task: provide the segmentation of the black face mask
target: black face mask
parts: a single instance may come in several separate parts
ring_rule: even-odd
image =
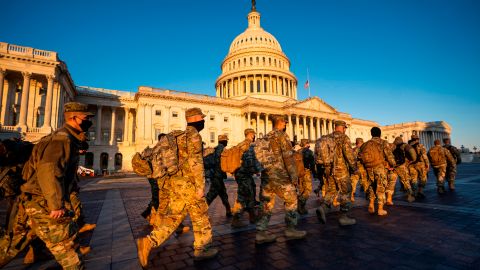
[[[191,126],[193,127],[199,132],[204,129],[205,121],[206,120],[200,120],[202,121],[192,122],[187,124],[187,126]]]
[[[222,144],[225,148],[228,144],[228,142],[227,141],[220,141],[219,144]]]
[[[286,132],[286,127],[281,130],[284,132]]]
[[[83,132],[84,130],[84,132],[88,131],[88,130],[93,124],[93,122],[89,120],[82,120],[82,123],[79,125]]]

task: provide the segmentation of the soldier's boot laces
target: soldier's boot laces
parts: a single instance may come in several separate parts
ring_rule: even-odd
[[[148,259],[150,252],[152,248],[152,244],[150,240],[146,237],[142,237],[142,238],[137,239],[137,249],[139,261],[142,267],[145,268],[148,264]]]
[[[33,264],[35,262],[35,258],[34,249],[30,246],[24,258],[23,263],[26,264]]]
[[[445,188],[442,186],[438,186],[437,189],[438,194],[444,194],[445,192]]]
[[[215,257],[218,253],[218,249],[214,248],[207,248],[203,249],[195,249],[194,254],[194,260],[197,261],[208,259]]]
[[[454,191],[455,189],[455,185],[453,181],[450,181],[448,185],[450,190],[450,191]]]
[[[232,220],[231,227],[234,228],[240,228],[248,226],[248,224],[247,223],[242,221],[239,216],[235,215]]]
[[[324,224],[326,224],[326,215],[327,211],[326,206],[327,205],[323,204],[316,210],[316,214],[319,221],[320,222]]]
[[[285,233],[287,240],[302,239],[306,237],[307,232],[305,231],[296,230],[295,228],[287,228],[284,233]]]
[[[411,194],[408,194],[407,197],[407,201],[410,203],[415,201],[415,197]]]
[[[378,209],[377,213],[379,216],[383,216],[388,214],[389,213],[385,210],[384,210],[383,206],[385,205],[379,203],[378,205]]]
[[[348,217],[346,213],[342,213],[339,219],[339,224],[342,226],[348,226],[356,224],[356,220],[353,218]]]
[[[276,241],[276,236],[268,233],[267,231],[257,231],[256,235],[256,239],[255,240],[256,244],[260,244],[273,242]]]
[[[78,233],[81,233],[94,230],[96,228],[96,224],[91,224],[87,223],[85,224],[79,229]]]
[[[370,214],[374,214],[375,212],[375,210],[374,199],[370,199],[368,207],[368,211]]]
[[[387,199],[386,204],[392,206],[390,205],[394,205],[393,200],[393,194],[394,193],[391,192],[387,193]]]

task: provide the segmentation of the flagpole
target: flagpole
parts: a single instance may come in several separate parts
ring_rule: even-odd
[[[307,66],[307,74],[308,88],[308,95],[310,98],[310,86],[309,73],[309,69]]]

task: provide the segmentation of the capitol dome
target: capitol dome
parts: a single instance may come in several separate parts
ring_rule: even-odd
[[[281,101],[297,98],[297,80],[293,73],[290,72],[290,61],[283,52],[279,43],[275,37],[263,29],[260,24],[260,13],[253,9],[247,16],[248,22],[248,26],[246,30],[235,38],[231,44],[229,51],[221,65],[222,73],[218,78],[216,82],[216,96],[224,98],[229,98],[242,99],[249,96],[266,99]]]

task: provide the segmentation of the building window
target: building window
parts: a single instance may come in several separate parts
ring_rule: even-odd
[[[123,131],[121,130],[117,130],[115,133],[117,143],[118,142],[122,142],[123,140]]]
[[[245,80],[243,83],[244,94],[246,94],[246,88],[247,84]]]
[[[172,117],[178,117],[178,112],[174,111],[172,113]]]
[[[228,117],[224,117],[224,122],[228,122]]]
[[[93,152],[87,152],[85,155],[85,167],[89,168],[93,168],[94,160],[94,156]]]
[[[110,133],[108,132],[103,132],[102,135],[102,142],[106,144],[107,143],[109,142],[110,138]]]
[[[44,113],[39,109],[38,108],[36,122],[36,127],[42,127],[44,123]]]
[[[253,80],[251,81],[250,82],[250,92],[253,93],[254,91],[254,84]]]
[[[267,90],[267,82],[265,79],[264,84],[264,91],[266,94]]]
[[[213,143],[215,142],[215,132],[210,132],[210,142]]]
[[[15,92],[19,93],[20,92],[22,91],[22,85],[21,84],[17,84],[16,87]]]
[[[257,80],[257,92],[260,92],[260,88],[261,84],[260,85],[260,80]]]
[[[109,157],[108,153],[103,152],[100,156],[100,169],[102,170],[102,174],[105,174],[108,168],[108,163]]]
[[[97,134],[93,131],[89,131],[88,134],[88,139],[91,141],[95,141],[96,137],[95,134]]]
[[[161,110],[155,110],[155,115],[157,116],[161,116]]]
[[[121,170],[122,168],[123,159],[123,155],[120,153],[116,153],[115,155],[114,164],[115,170]]]
[[[45,95],[47,90],[47,89],[43,87],[39,89],[39,95]]]
[[[215,120],[215,115],[210,115],[210,120],[213,121]]]
[[[118,121],[123,121],[123,115],[118,115],[117,118]]]

